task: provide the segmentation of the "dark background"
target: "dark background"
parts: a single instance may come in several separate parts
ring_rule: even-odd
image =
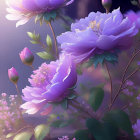
[[[74,18],[80,17],[84,17],[88,15],[88,13],[94,11],[94,12],[98,11],[105,12],[105,9],[102,7],[101,0],[75,0],[75,2],[71,5],[73,6],[69,6],[67,9],[67,13],[72,17],[76,17]],[[112,6],[111,10],[116,9],[119,7],[120,7],[122,12],[124,13],[129,10],[130,10],[130,9],[135,11],[139,10],[139,8],[133,5],[132,5],[130,0],[112,0]]]
[[[40,33],[44,41],[47,34],[51,34],[50,30],[44,23],[42,27],[39,26],[39,24],[35,25],[33,19],[31,20],[26,24],[17,28],[16,29],[15,22],[16,21],[8,21],[5,17],[6,13],[7,15],[5,0],[1,0],[0,3],[0,93],[5,92],[8,94],[14,94],[16,93],[14,85],[9,81],[7,74],[8,69],[14,66],[17,70],[19,74],[20,78],[18,83],[20,90],[20,91],[27,85],[29,85],[28,80],[28,78],[32,72],[32,70],[28,67],[22,64],[19,58],[19,53],[24,47],[28,47],[34,54],[38,51],[41,51],[39,47],[34,47],[34,45],[30,44],[29,39],[26,33],[28,31],[29,31],[33,32],[34,30],[38,33]],[[94,11],[98,11],[105,12],[105,10],[102,6],[101,4],[101,0],[75,0],[75,2],[71,5],[66,8],[65,9],[67,14],[71,16],[72,18],[76,19],[87,16],[89,12]],[[123,13],[129,10],[129,9],[138,10],[137,6],[133,6],[129,0],[113,0],[113,4],[112,9],[116,9],[116,8],[120,7]],[[57,35],[65,31],[63,27],[60,25],[61,21],[60,20],[53,22],[53,26]],[[40,66],[43,61],[35,55],[34,67],[37,68]]]

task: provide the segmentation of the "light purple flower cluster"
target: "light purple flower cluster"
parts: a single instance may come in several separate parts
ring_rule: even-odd
[[[132,126],[134,131],[134,134],[139,140],[140,136],[140,119],[138,119],[136,123],[137,124],[135,124]]]
[[[4,132],[2,133],[5,134],[12,130],[14,126],[14,130],[15,129],[17,128],[15,126],[17,120],[18,122],[21,118],[21,116],[17,105],[18,105],[17,100],[17,95],[11,95],[9,96],[10,104],[9,103],[7,100],[8,97],[6,93],[2,93],[1,95],[0,104],[0,132]]]
[[[58,138],[58,140],[69,140],[69,137],[67,136],[63,136],[62,138]],[[74,140],[76,140],[76,138],[71,139]]]
[[[131,47],[133,41],[133,37],[137,34],[138,30],[136,29],[134,24],[127,18],[124,19],[122,13],[121,15],[120,9],[116,9],[118,10],[115,10],[111,13],[105,14],[107,13],[103,13],[97,12],[98,13],[91,12],[87,18],[81,19],[75,23],[71,25],[71,31],[64,33],[56,38],[61,45],[62,51],[69,54],[73,55],[73,56],[77,63],[78,63],[87,59],[96,54],[101,54],[105,52],[113,52],[116,50],[125,50]]]
[[[26,102],[20,107],[26,110],[26,113],[30,114],[34,114],[38,112],[40,109],[45,108],[41,113],[43,115],[47,115],[52,110],[52,106],[47,104],[55,102],[59,102],[65,98],[69,93],[69,88],[71,88],[76,84],[77,80],[77,75],[75,65],[70,55],[61,54],[60,59],[54,62],[52,62],[49,64],[44,63],[40,66],[38,70],[35,70],[33,74],[29,80],[31,86],[28,86],[22,90],[22,91],[24,95],[24,99]],[[45,105],[47,105],[50,107],[45,107]]]
[[[20,25],[22,25],[28,22],[30,18],[38,14],[39,14],[52,11],[53,10],[58,9],[58,8],[66,6],[72,3],[75,0],[69,0],[71,1],[67,0],[6,0],[6,2],[8,6],[7,10],[9,14],[5,17],[9,20],[19,20],[16,25],[18,27]]]

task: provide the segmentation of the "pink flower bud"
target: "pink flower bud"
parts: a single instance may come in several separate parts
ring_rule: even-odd
[[[34,60],[34,57],[31,51],[27,48],[27,47],[23,49],[19,55],[22,62],[27,65],[30,66],[31,66]]]
[[[5,93],[0,94],[3,96],[1,97],[6,97],[8,95]]]
[[[10,69],[8,69],[8,74],[10,81],[14,83],[15,85],[18,81],[19,77],[17,72],[15,68],[13,67]]]
[[[110,8],[112,4],[112,0],[102,0],[102,4],[105,9],[109,12]]]

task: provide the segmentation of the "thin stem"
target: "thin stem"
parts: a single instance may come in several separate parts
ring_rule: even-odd
[[[139,67],[133,71],[124,81],[125,82],[129,79],[140,70],[140,67]]]
[[[89,113],[86,109],[83,108],[85,107],[81,107],[79,102],[77,100],[73,100],[74,103],[78,105],[79,109],[81,110],[87,114],[92,118],[96,118],[98,117],[94,114]]]
[[[78,111],[81,110],[82,111],[79,107],[72,102],[71,101],[71,106],[78,110]],[[83,113],[81,117],[84,119],[86,119],[88,117],[84,115],[87,115],[84,113],[84,114]]]
[[[130,66],[135,58],[140,52],[140,50],[138,50],[134,55],[133,53],[132,57],[129,62],[125,69],[121,82],[119,89],[112,102],[109,108],[110,111],[117,98],[119,96],[125,82],[126,82],[125,77],[128,70]],[[129,79],[132,75],[132,73],[130,77],[129,75]],[[134,75],[136,72],[133,73],[133,74]],[[127,77],[127,79],[128,79],[128,78]]]
[[[26,128],[27,130],[27,128],[31,128],[32,130],[33,131],[34,131],[32,126],[26,126],[18,130],[15,134],[16,135],[17,134]]]
[[[17,84],[15,84],[18,96],[19,100],[19,107],[17,108],[20,114],[20,116],[23,122],[24,122],[24,120],[21,109],[20,110],[20,106],[22,103],[22,98],[18,88]]]
[[[16,83],[15,85],[19,99],[20,99],[20,104],[22,104],[22,98],[17,85]]]
[[[107,64],[105,61],[105,65],[109,76],[110,82],[110,105],[112,102],[113,90],[112,78]]]
[[[125,105],[120,109],[123,110],[124,110],[129,107],[129,104]]]
[[[48,23],[53,35],[55,46],[55,51],[57,60],[59,58],[58,49],[57,42],[54,30],[51,24],[51,22],[48,22]]]
[[[44,49],[47,47],[40,41],[39,42],[40,46]]]
[[[109,11],[109,8],[106,8],[106,12],[108,15]]]

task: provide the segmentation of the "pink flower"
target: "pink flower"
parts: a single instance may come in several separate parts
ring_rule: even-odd
[[[21,108],[25,109],[27,114],[34,114],[43,109],[45,109],[45,111],[41,112],[41,115],[46,115],[51,112],[52,108],[52,105],[48,103],[58,102],[62,101],[65,97],[67,97],[70,92],[69,93],[69,89],[73,87],[76,84],[77,80],[77,75],[75,65],[71,56],[72,55],[62,54],[60,57],[60,59],[54,62],[52,62],[49,64],[43,63],[38,69],[33,72],[33,74],[29,80],[31,86],[28,86],[22,90],[23,94],[24,94],[24,98],[23,99],[27,102],[22,105],[21,104]],[[46,106],[46,105],[48,105],[47,109]]]
[[[13,67],[10,69],[8,69],[8,74],[9,78],[11,81],[12,82],[15,84],[18,82],[19,77],[17,72],[15,68]]]
[[[31,51],[30,51],[27,47],[23,49],[19,55],[22,62],[27,65],[31,66],[34,60],[34,57]]]
[[[8,95],[5,93],[0,94],[3,96],[1,97],[6,97]]]

